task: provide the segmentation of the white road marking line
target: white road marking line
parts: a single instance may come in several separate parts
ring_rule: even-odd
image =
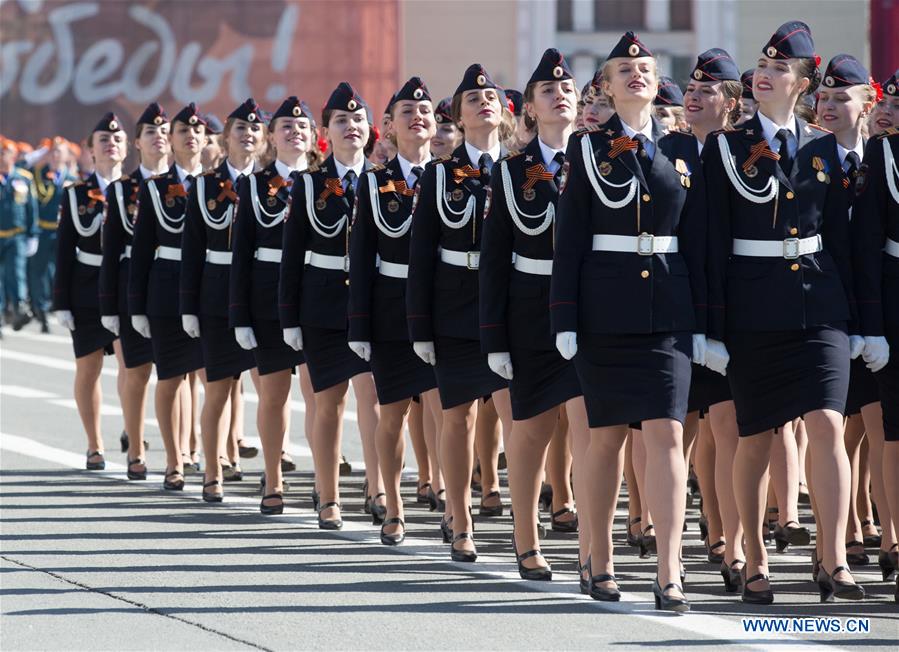
[[[17,398],[28,398],[45,399],[54,398],[58,395],[55,394],[27,387],[15,385],[0,385],[0,394]]]
[[[764,643],[747,638],[739,620],[694,612],[681,617],[653,612],[650,606],[653,599],[651,593],[627,592],[620,603],[601,603],[579,593],[577,575],[569,572],[555,572],[553,582],[528,582],[521,580],[517,573],[508,571],[511,563],[506,559],[495,556],[480,555],[476,564],[455,563],[447,560],[447,546],[411,536],[400,546],[384,549],[385,555],[388,551],[429,561],[446,563],[466,572],[494,580],[525,585],[530,590],[545,593],[556,599],[576,600],[602,611],[611,612],[649,620],[655,624],[689,633],[694,636],[709,637],[725,645],[739,645],[748,649],[766,651],[776,644],[826,649],[823,645],[813,640],[797,638],[777,633],[766,633]],[[0,448],[46,461],[53,462],[83,470],[83,457],[65,450],[45,445],[25,437],[0,433]],[[371,526],[354,521],[345,521],[343,530],[333,532],[334,536],[347,540],[372,545],[380,544],[378,535]],[[271,518],[317,531],[317,516],[307,511],[285,506],[285,514]],[[226,494],[225,503],[212,509],[226,508],[246,513],[258,513],[258,504],[256,499]],[[93,473],[112,480],[127,481],[123,465],[107,462],[107,471]],[[190,482],[181,495],[195,501],[202,501],[200,486]],[[151,473],[143,484],[162,481],[161,474]],[[826,650],[841,649],[827,645]],[[171,496],[177,492],[165,492]]]

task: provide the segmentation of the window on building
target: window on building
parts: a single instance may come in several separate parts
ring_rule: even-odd
[[[561,32],[569,32],[574,31],[573,24],[573,10],[572,8],[573,0],[556,0],[557,14],[557,30]]]
[[[693,29],[693,0],[669,0],[670,30],[681,30],[688,31]]]
[[[644,2],[637,0],[594,0],[594,26],[597,31],[617,30],[621,29],[630,30],[640,30],[645,28],[645,19]]]

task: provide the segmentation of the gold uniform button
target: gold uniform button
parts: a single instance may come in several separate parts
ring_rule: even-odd
[[[650,272],[648,270],[645,270],[641,271],[641,277],[644,279],[648,278],[650,276]]]
[[[795,227],[794,227],[790,229],[790,234],[793,235],[797,235],[798,233],[798,229]]]
[[[793,271],[795,272],[798,271],[800,269],[800,265],[797,263],[793,263],[790,268],[792,272]]]
[[[644,202],[649,202],[651,198],[649,194],[644,194],[643,193],[642,198]]]
[[[792,191],[788,191],[785,196],[786,198],[786,199],[790,200],[794,198],[795,195],[794,194]]]

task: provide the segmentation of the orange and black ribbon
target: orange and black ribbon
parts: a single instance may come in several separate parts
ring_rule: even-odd
[[[168,186],[166,194],[166,201],[181,197],[185,198],[188,196],[186,191],[183,185],[179,183],[180,184],[172,184]]]
[[[217,201],[221,201],[226,198],[233,202],[237,202],[237,196],[233,189],[233,185],[230,179],[219,183],[221,190],[217,197]]]
[[[639,146],[638,142],[627,136],[621,136],[610,141],[610,149],[608,155],[609,158],[615,158],[627,151],[636,151]]]
[[[384,193],[394,192],[404,196],[414,196],[414,190],[409,188],[405,180],[397,180],[399,181],[388,180],[384,186],[379,186],[379,192],[383,194]]]
[[[324,180],[325,188],[319,195],[319,200],[324,200],[332,194],[338,197],[343,197],[345,193],[343,188],[341,178],[327,178]]]
[[[527,181],[521,186],[525,190],[531,190],[539,181],[552,181],[554,177],[553,173],[549,172],[543,165],[539,163],[525,169]]]
[[[749,168],[753,167],[758,160],[763,157],[768,158],[776,162],[780,159],[780,155],[772,151],[769,147],[767,141],[762,140],[758,142],[750,148],[750,155],[742,165],[743,172],[746,172]]]
[[[292,179],[285,179],[278,174],[269,181],[268,196],[276,196],[280,189],[285,187],[289,188],[292,184]]]
[[[91,200],[88,206],[88,210],[93,210],[94,206],[98,203],[106,203],[106,198],[102,191],[98,189],[90,189],[87,193],[88,198]]]
[[[481,173],[479,169],[474,168],[470,165],[467,164],[460,168],[453,168],[453,175],[454,179],[457,184],[461,183],[466,178],[475,178],[480,177]]]

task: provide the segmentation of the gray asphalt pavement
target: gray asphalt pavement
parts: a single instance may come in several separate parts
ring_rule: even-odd
[[[409,538],[397,549],[380,546],[377,529],[362,511],[362,458],[352,405],[346,422],[344,452],[354,464],[354,475],[342,479],[345,529],[339,532],[318,531],[310,503],[311,461],[302,432],[302,397],[295,386],[291,444],[300,470],[288,476],[292,486],[284,516],[264,517],[258,513],[260,458],[244,461],[245,481],[226,485],[226,503],[208,506],[200,500],[200,476],[191,476],[184,494],[162,492],[163,451],[149,401],[148,426],[150,478],[144,482],[127,482],[117,440],[122,424],[115,388],[115,360],[107,357],[103,380],[107,471],[83,471],[85,440],[72,397],[74,366],[68,335],[58,327],[47,337],[30,327],[17,335],[7,328],[0,346],[0,649],[9,650],[416,649],[489,650],[698,647],[771,648],[785,646],[899,648],[899,608],[892,601],[892,585],[881,582],[875,564],[856,571],[856,578],[868,588],[870,599],[862,603],[821,604],[810,578],[807,548],[771,555],[776,605],[750,608],[724,592],[718,569],[707,562],[697,529],[698,509],[690,507],[684,553],[692,612],[684,617],[654,612],[650,590],[654,566],[625,545],[625,504],[616,523],[616,567],[626,599],[617,605],[599,604],[577,592],[575,536],[550,532],[542,547],[554,569],[553,583],[530,583],[519,580],[510,546],[511,518],[475,519],[479,559],[475,564],[454,564],[439,537],[438,517],[414,504],[414,460],[410,449],[406,512]],[[808,617],[869,619],[870,631],[859,633],[746,632],[744,621],[764,617]],[[247,380],[246,434],[255,435],[255,393]]]

